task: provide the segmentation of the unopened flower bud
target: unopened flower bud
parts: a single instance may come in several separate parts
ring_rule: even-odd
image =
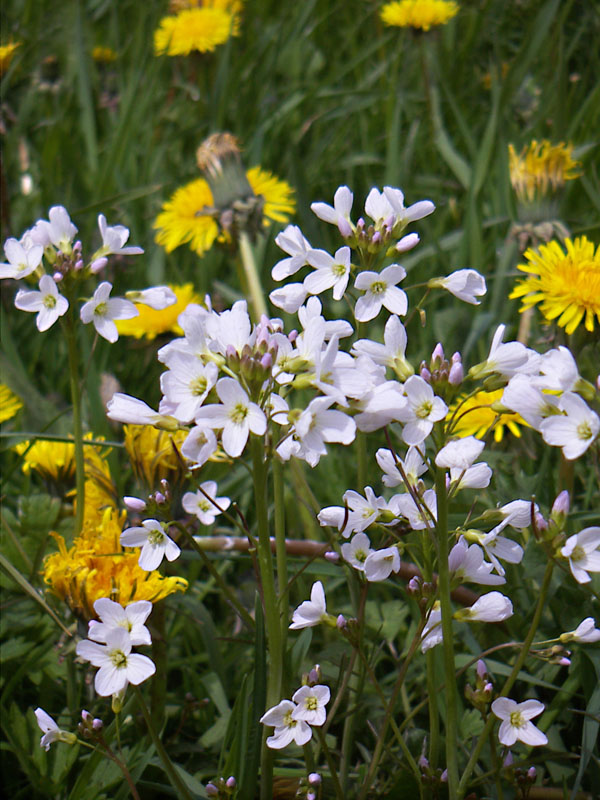
[[[349,222],[345,217],[339,216],[337,223],[338,228],[343,238],[348,238],[352,236],[353,232],[352,228]]]
[[[528,769],[527,774],[528,778],[534,782],[537,776],[537,772],[536,768],[533,766]]]
[[[235,788],[237,784],[236,780],[234,776],[230,776],[226,781],[225,786],[229,789],[233,789]]]
[[[361,233],[364,229],[366,224],[364,218],[360,217],[357,222],[357,228]]]
[[[334,551],[328,551],[324,553],[324,558],[330,562],[332,563],[336,563],[339,561],[340,557],[338,553]]]
[[[408,251],[412,249],[419,243],[420,239],[419,235],[415,233],[411,233],[401,238],[396,244],[395,249],[398,253],[403,253]]]
[[[306,800],[316,800],[316,794],[314,791],[310,790],[309,790],[306,795]]]
[[[457,386],[461,384],[464,378],[464,369],[462,363],[456,362],[451,365],[448,375],[448,381],[450,385]]]
[[[92,717],[91,713],[86,710],[82,710],[81,712],[81,716],[84,723],[91,723],[93,718]]]
[[[90,270],[92,274],[96,274],[100,272],[107,265],[108,261],[106,257],[101,257],[96,259],[92,262],[90,266]]]
[[[418,760],[418,764],[420,768],[424,771],[428,769],[429,769],[429,761],[422,753]]]
[[[490,694],[493,690],[493,685],[491,682],[487,682],[484,686],[483,690],[486,694]]]
[[[562,490],[554,501],[551,512],[552,517],[558,522],[563,522],[569,511],[570,505],[570,500],[568,490]]]
[[[536,529],[540,532],[544,532],[549,529],[548,523],[540,513],[536,511],[535,514],[535,523]]]
[[[431,361],[432,365],[440,366],[444,359],[444,353],[442,344],[438,342],[435,347],[432,353]]]
[[[123,501],[125,506],[128,510],[136,512],[143,512],[146,508],[146,502],[139,498],[128,496],[124,496]]]
[[[78,254],[81,252],[82,248],[82,244],[80,240],[78,240],[73,244],[72,249],[74,253]]]
[[[421,587],[421,579],[417,576],[413,576],[408,583],[407,587],[408,593],[415,594],[419,592]]]
[[[294,328],[288,335],[288,341],[293,344],[296,340],[298,336],[298,331]]]
[[[58,283],[62,281],[64,277],[62,273],[57,271],[52,276],[55,283]]]
[[[92,727],[94,731],[101,731],[104,726],[104,725],[103,721],[99,718],[94,718],[92,722]]]
[[[262,357],[260,362],[263,369],[268,370],[272,368],[273,364],[273,359],[271,354],[267,352]]]
[[[428,383],[431,383],[431,373],[427,367],[423,366],[420,370],[419,373],[420,377]]]
[[[319,664],[316,664],[310,671],[308,674],[308,682],[311,684],[316,684],[320,683],[321,679],[321,669]]]
[[[79,270],[83,269],[84,264],[83,260],[79,259],[75,262],[74,268],[79,271]]]
[[[218,797],[219,795],[219,790],[216,785],[212,783],[208,783],[205,788],[206,788],[206,794],[210,797]]]
[[[157,491],[154,495],[154,501],[159,505],[163,504],[165,501],[165,495],[161,492]]]
[[[441,774],[440,779],[440,781],[443,783],[447,783],[448,779],[448,770],[446,769],[445,768]]]
[[[342,614],[339,614],[336,621],[336,625],[339,630],[344,630],[347,626],[347,622],[345,618]]]
[[[318,786],[320,785],[322,780],[320,774],[318,773],[310,773],[308,776],[308,783],[312,786]]]
[[[512,767],[514,761],[511,750],[509,751],[504,759],[503,764],[504,768],[508,768]]]
[[[477,662],[476,669],[477,675],[482,681],[487,674],[487,670],[485,662],[480,658]]]

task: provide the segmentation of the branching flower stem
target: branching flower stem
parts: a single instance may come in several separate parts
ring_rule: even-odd
[[[554,566],[554,562],[549,560],[546,567],[538,600],[527,636],[524,641],[519,654],[510,674],[500,692],[499,697],[507,696],[518,677],[520,671],[528,655],[539,624],[550,585]],[[490,714],[482,732],[467,764],[458,786],[456,797],[459,800],[464,797],[471,775],[477,763],[479,756],[496,720],[495,716]]]

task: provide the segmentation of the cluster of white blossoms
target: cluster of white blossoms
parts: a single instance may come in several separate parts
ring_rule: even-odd
[[[324,725],[326,718],[326,706],[330,699],[330,690],[327,686],[310,682],[300,687],[293,695],[291,700],[285,699],[267,711],[260,719],[260,723],[274,728],[274,734],[266,739],[267,746],[272,749],[282,749],[293,741],[300,746],[306,745],[312,736],[312,726],[318,727]]]
[[[134,645],[151,645],[151,635],[145,623],[152,610],[152,603],[148,601],[137,601],[124,607],[108,598],[100,598],[94,604],[94,608],[100,620],[91,620],[88,625],[88,638],[79,642],[76,648],[77,656],[99,668],[95,676],[94,685],[98,695],[122,698],[129,684],[138,685],[155,673],[155,666],[151,659],[144,655],[131,652]]]
[[[122,225],[108,226],[104,214],[97,217],[102,244],[85,264],[82,243],[75,240],[77,229],[63,206],[54,206],[49,211],[49,220],[39,220],[18,239],[8,238],[3,246],[7,262],[0,264],[0,279],[12,279],[38,285],[38,289],[19,289],[14,300],[17,309],[36,314],[36,326],[40,332],[48,330],[68,311],[70,304],[80,296],[82,281],[101,272],[107,266],[109,255],[138,255],[143,253],[142,248],[125,245],[129,237],[129,230]],[[95,289],[92,297],[80,307],[79,318],[85,324],[93,323],[98,334],[111,343],[119,339],[115,320],[130,319],[140,314],[133,301],[159,310],[177,302],[174,293],[167,287],[154,287],[146,290],[127,292],[128,299],[111,297],[112,284],[104,280]]]

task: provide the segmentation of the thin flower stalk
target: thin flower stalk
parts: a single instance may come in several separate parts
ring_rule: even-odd
[[[285,530],[285,506],[283,472],[283,465],[278,459],[274,459],[272,463],[274,506],[274,517],[275,543],[279,604],[281,628],[281,644],[282,652],[285,652],[288,626],[287,611],[287,604],[284,600],[288,594],[288,578]]]
[[[255,321],[259,321],[262,315],[267,315],[267,308],[255,258],[251,242],[248,233],[241,231],[239,238],[239,250],[245,279],[254,314]]]
[[[523,643],[519,654],[510,674],[501,690],[499,697],[506,697],[517,679],[519,673],[528,655],[536,633],[546,601],[555,562],[549,560],[546,567],[538,600],[527,636]],[[458,784],[456,796],[457,800],[462,800],[468,787],[469,781],[484,745],[487,740],[496,721],[496,717],[490,714]]]
[[[77,339],[77,329],[71,305],[67,314],[63,328],[67,341],[70,389],[72,405],[72,419],[75,456],[76,490],[76,507],[74,536],[78,536],[82,529],[85,507],[85,472],[83,442],[81,391],[79,376],[80,360]]]

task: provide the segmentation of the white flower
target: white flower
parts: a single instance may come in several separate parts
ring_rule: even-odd
[[[381,470],[385,473],[382,478],[382,481],[385,486],[394,487],[404,483],[404,479],[398,467],[396,459],[390,450],[381,448],[376,453],[376,460]],[[415,486],[418,479],[427,469],[427,465],[425,464],[421,455],[416,447],[410,446],[404,460],[398,459],[400,465],[401,465],[409,485]]]
[[[269,294],[269,298],[272,304],[290,314],[296,313],[308,296],[308,292],[303,283],[289,283],[274,290]]]
[[[68,300],[59,293],[52,277],[48,275],[43,275],[39,283],[39,291],[19,290],[15,298],[15,305],[18,309],[29,312],[37,312],[36,325],[40,332],[45,331],[51,327],[59,317],[65,314],[69,306]]]
[[[410,445],[420,445],[431,432],[434,423],[444,418],[448,412],[448,408],[442,399],[434,395],[432,387],[422,377],[413,375],[404,383],[404,392],[408,401],[406,407],[400,411],[399,417],[405,424],[403,428],[402,436],[405,442]]]
[[[559,400],[556,396],[545,394],[537,387],[533,385],[531,376],[517,374],[512,377],[505,389],[502,398],[502,404],[511,410],[517,412],[529,424],[536,430],[540,430],[541,423],[546,418],[555,414]]]
[[[296,703],[297,707],[292,712],[292,719],[299,721],[304,721],[310,725],[319,726],[323,725],[326,719],[326,711],[325,707],[329,701],[330,697],[330,689],[324,685],[318,685],[310,686],[306,685],[299,688],[292,697],[292,701]]]
[[[539,429],[545,442],[553,446],[561,447],[564,457],[568,460],[576,459],[584,453],[595,439],[600,431],[600,419],[596,413],[591,410],[580,396],[574,393],[566,392],[559,398],[558,407],[564,414],[554,415],[541,421]]]
[[[116,342],[118,338],[118,330],[113,320],[128,319],[138,316],[139,313],[134,304],[121,298],[108,298],[113,287],[110,283],[105,281],[100,284],[95,291],[92,299],[85,303],[80,310],[80,316],[83,323],[87,324],[93,322],[95,328],[99,335],[112,343]]]
[[[408,519],[412,530],[420,530],[434,527],[437,516],[437,498],[435,490],[431,489],[427,489],[419,499],[421,501],[417,504],[411,494],[407,492],[392,497],[389,503],[390,509],[398,516],[402,516]]]
[[[232,457],[237,457],[242,453],[251,432],[257,435],[263,435],[266,430],[267,423],[265,415],[258,405],[250,401],[245,391],[234,378],[221,378],[216,385],[216,392],[223,404],[215,404],[202,407],[197,413],[196,422],[201,425],[216,429],[222,429],[221,438],[224,450]]]
[[[164,286],[158,286],[139,291],[133,290],[127,291],[125,295],[126,299],[138,304],[145,305],[155,310],[162,310],[176,303],[177,297],[171,288]]]
[[[312,467],[317,464],[321,455],[328,453],[324,443],[336,443],[349,444],[354,440],[356,433],[356,425],[353,419],[342,412],[328,408],[335,402],[332,397],[317,397],[311,401],[306,409],[302,412],[295,425],[295,432],[301,444],[303,451],[303,456]]]
[[[0,264],[0,279],[20,279],[25,277],[35,271],[41,262],[43,254],[43,247],[40,245],[33,245],[29,248],[24,247],[23,244],[14,238],[8,238],[3,246],[8,263],[4,263]]]
[[[441,609],[439,601],[435,601],[428,615],[427,620],[422,632],[421,641],[421,650],[423,653],[442,642],[443,636],[441,622]]]
[[[568,348],[564,346],[559,347],[548,351],[542,355],[539,369],[541,376],[533,379],[533,383],[541,388],[563,392],[573,391],[580,378],[576,362]]]
[[[354,311],[356,319],[361,322],[365,322],[375,318],[383,306],[393,314],[405,315],[408,307],[408,300],[405,292],[396,286],[406,275],[406,271],[401,265],[393,264],[383,269],[381,273],[370,271],[364,271],[358,274],[355,280],[355,288],[366,292],[358,299]]]
[[[499,325],[494,335],[487,360],[477,365],[471,369],[469,374],[474,378],[480,379],[494,372],[509,377],[520,372],[530,372],[526,367],[530,358],[530,351],[522,344],[516,341],[504,343],[502,341],[506,325]]]
[[[197,469],[205,464],[217,449],[217,442],[215,434],[211,429],[204,426],[195,426],[190,431],[181,447],[181,454],[192,463],[191,469]]]
[[[120,538],[121,544],[130,547],[142,547],[138,562],[140,567],[149,572],[158,568],[165,556],[169,562],[175,560],[181,552],[177,544],[167,535],[163,526],[157,519],[143,520],[141,527],[131,527],[122,532]]]
[[[51,244],[64,253],[71,253],[71,244],[77,232],[77,228],[71,221],[68,213],[64,207],[60,206],[54,206],[49,211],[49,221],[42,220],[38,221],[30,233],[33,240],[36,244],[40,244],[45,247]]]
[[[535,700],[528,700],[518,705],[514,700],[504,697],[500,697],[493,702],[491,706],[492,712],[502,721],[499,731],[499,740],[503,745],[510,747],[518,740],[530,746],[539,746],[547,744],[547,737],[532,724],[529,720],[543,712],[545,705]]]
[[[297,706],[291,700],[282,700],[279,704],[271,708],[261,717],[260,723],[274,727],[274,734],[266,739],[267,746],[272,749],[282,749],[293,741],[299,746],[306,744],[311,739],[312,730],[306,722],[294,719],[292,715]]]
[[[371,487],[367,485],[364,497],[353,490],[347,490],[343,496],[343,500],[350,510],[345,528],[342,532],[343,536],[348,537],[350,533],[363,531],[379,518],[381,512],[388,510],[388,505],[383,497],[377,497]]]
[[[311,209],[318,218],[326,222],[337,225],[343,237],[351,234],[354,227],[351,221],[350,216],[353,200],[353,195],[350,189],[346,186],[341,186],[336,191],[334,197],[334,207],[322,202],[312,202]]]
[[[480,301],[475,298],[485,295],[487,290],[485,279],[476,270],[470,269],[462,269],[452,273],[448,276],[444,278],[436,278],[429,280],[427,285],[432,288],[442,287],[458,298],[470,304],[478,305]]]
[[[456,490],[460,490],[468,488],[484,488],[489,485],[493,472],[486,462],[480,462],[470,467],[465,470],[461,468],[450,468],[450,482],[456,485]]]
[[[600,641],[600,630],[595,627],[595,621],[592,617],[588,617],[581,622],[574,631],[567,632],[560,635],[560,641],[564,643],[575,641],[581,643],[590,643]]]
[[[438,467],[455,468],[459,468],[465,470],[470,467],[483,450],[486,444],[473,436],[467,436],[450,442],[440,449],[435,458],[435,462]]]
[[[98,224],[103,243],[102,246],[95,255],[95,258],[112,254],[129,255],[134,255],[143,254],[144,250],[136,246],[123,247],[129,237],[129,229],[122,225],[108,226],[105,216],[99,213],[98,220]]]
[[[460,621],[468,621],[499,622],[513,615],[513,607],[510,599],[499,592],[494,591],[483,595],[470,607],[464,608],[459,610],[454,613],[454,617]]]
[[[404,227],[410,222],[419,220],[429,215],[435,211],[435,206],[430,200],[419,201],[406,208],[404,206],[404,197],[403,193],[400,189],[384,185],[383,192],[392,209],[395,219],[394,227]]]
[[[159,407],[160,413],[168,413],[182,421],[187,422],[194,419],[211,389],[216,383],[218,376],[218,366],[213,362],[203,364],[199,358],[190,353],[174,352],[169,361],[169,370],[163,373],[160,378],[160,385],[164,396]]]
[[[458,542],[450,552],[448,561],[453,580],[468,581],[485,585],[498,585],[506,582],[502,575],[491,575],[494,566],[484,560],[482,548],[476,544],[468,545],[466,539],[461,536]]]
[[[273,280],[280,281],[294,274],[300,269],[307,264],[307,256],[311,246],[302,233],[298,226],[289,225],[275,237],[275,243],[285,252],[289,254],[290,258],[283,259],[274,266],[271,273]]]
[[[288,627],[293,630],[317,625],[327,617],[325,596],[322,582],[318,581],[313,584],[311,591],[311,599],[303,602],[293,613],[292,620],[292,624]]]
[[[59,728],[56,722],[42,709],[38,707],[34,712],[36,717],[37,723],[43,734],[40,741],[40,746],[48,751],[52,743],[61,741],[70,744],[76,743],[77,739],[76,734],[65,731]]]
[[[100,696],[109,696],[122,691],[129,684],[138,685],[156,672],[155,664],[146,656],[139,654],[131,654],[132,644],[128,633],[122,629],[116,629],[108,633],[106,637],[106,644],[100,644],[86,639],[77,643],[76,654],[100,669],[96,674],[94,683],[96,691]]]
[[[162,415],[149,407],[144,401],[122,393],[115,393],[107,404],[107,418],[127,424],[148,425],[156,425],[164,429],[177,430],[179,423],[174,418]]]
[[[364,571],[364,564],[368,556],[374,552],[370,546],[370,541],[368,537],[365,533],[361,532],[356,534],[349,542],[342,544],[341,549],[342,557],[357,570]]]
[[[398,316],[392,314],[386,323],[384,331],[384,345],[364,338],[355,342],[351,349],[353,355],[366,355],[376,363],[393,369],[400,380],[405,380],[414,373],[413,367],[405,358],[407,339],[406,331]]]
[[[202,524],[207,526],[213,524],[217,515],[228,509],[232,501],[227,497],[216,497],[217,483],[214,481],[207,481],[200,484],[200,489],[196,492],[188,492],[183,495],[182,500],[183,507],[188,513],[193,514],[199,519]],[[208,500],[209,496],[214,502]]]
[[[94,608],[101,621],[93,620],[88,623],[88,638],[97,642],[106,643],[108,634],[114,630],[123,629],[128,633],[132,645],[148,645],[152,644],[150,632],[144,624],[152,610],[152,603],[144,600],[128,604],[125,608],[119,604],[107,598],[100,598],[94,602]]]
[[[304,285],[310,295],[317,295],[326,290],[333,287],[333,298],[338,301],[342,298],[347,286],[350,273],[350,248],[345,246],[338,249],[333,257],[324,250],[310,250],[307,257],[308,263],[316,270],[305,278]]]
[[[568,538],[565,544],[560,551],[561,555],[568,559],[571,572],[577,583],[587,583],[591,580],[589,572],[600,572],[600,527],[591,526]]]
[[[399,552],[397,546],[393,546],[372,552],[367,557],[364,563],[364,570],[367,581],[374,582],[386,580],[392,572],[397,573],[400,569],[401,564]]]

